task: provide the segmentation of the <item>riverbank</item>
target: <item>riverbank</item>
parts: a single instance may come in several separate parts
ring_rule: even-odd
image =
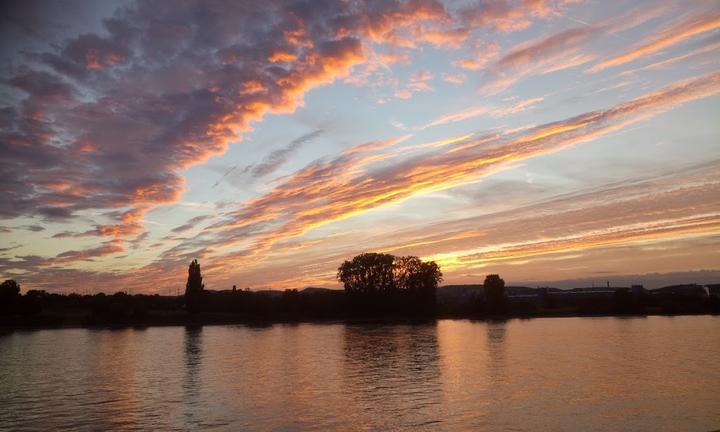
[[[536,318],[596,318],[600,317],[637,318],[660,316],[672,317],[676,316],[719,315],[718,313],[704,312],[664,313],[660,311],[641,314],[594,313],[583,314],[566,311],[545,312],[528,315],[484,315],[440,314],[433,316],[367,316],[320,318],[259,318],[220,313],[205,313],[189,314],[183,310],[173,314],[165,313],[147,316],[143,319],[107,320],[103,321],[89,316],[84,317],[74,316],[67,317],[45,316],[4,318],[0,319],[0,331],[78,328],[97,329],[116,329],[179,326],[242,325],[253,327],[263,327],[279,324],[297,324],[306,323],[329,324],[417,324],[449,319],[454,320],[487,321],[530,320]]]
[[[267,325],[276,323],[325,322],[410,322],[440,319],[459,319],[482,320],[545,317],[643,316],[663,315],[667,316],[716,314],[720,313],[720,298],[715,295],[697,295],[692,291],[670,290],[634,293],[627,290],[603,291],[533,291],[510,288],[510,295],[496,305],[485,301],[481,287],[464,286],[439,288],[435,303],[416,303],[400,297],[380,296],[369,298],[352,297],[339,290],[316,289],[256,292],[248,291],[205,291],[194,311],[188,310],[184,296],[132,295],[121,292],[111,295],[102,294],[88,295],[64,295],[41,292],[30,292],[14,298],[12,302],[0,302],[0,329],[33,328],[101,327],[106,328],[229,324]]]

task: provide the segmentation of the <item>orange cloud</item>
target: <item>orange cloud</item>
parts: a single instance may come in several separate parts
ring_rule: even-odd
[[[400,162],[393,166],[368,172],[358,171],[355,167],[357,155],[344,155],[332,161],[317,162],[298,172],[271,192],[248,203],[242,208],[230,214],[231,223],[214,226],[218,242],[222,244],[228,240],[221,235],[224,230],[232,230],[261,215],[273,215],[272,223],[255,236],[254,244],[243,254],[257,259],[258,255],[280,240],[298,236],[318,227],[416,196],[457,186],[490,174],[514,162],[538,155],[555,152],[573,145],[589,141],[687,102],[720,93],[720,72],[677,83],[658,91],[605,110],[586,113],[567,120],[540,126],[521,132],[514,136],[497,135],[459,143],[461,150],[423,156]]]
[[[411,76],[407,84],[403,87],[395,89],[393,95],[395,98],[402,99],[410,99],[415,93],[420,92],[434,90],[430,82],[434,77],[428,70],[421,70],[411,75]],[[392,85],[397,86],[396,80],[393,80]],[[381,103],[385,103],[384,99]]]
[[[408,139],[412,136],[409,135],[399,137],[395,138],[386,140],[375,141],[355,146],[350,148],[346,150],[343,154],[348,155],[355,155],[382,150],[395,145]]]
[[[483,115],[489,115],[493,117],[502,117],[518,113],[530,109],[543,100],[543,97],[537,97],[517,102],[507,107],[492,107],[480,106],[470,107],[458,112],[448,114],[438,117],[420,128],[425,129],[445,124],[457,122]]]
[[[241,280],[243,284],[283,288],[295,288],[308,285],[334,286],[334,270],[340,262],[355,251],[359,253],[366,248],[391,252],[396,251],[438,261],[450,283],[477,268],[495,271],[502,266],[523,262],[532,267],[531,276],[538,277],[538,268],[548,267],[547,260],[566,260],[585,255],[589,251],[606,251],[610,248],[633,245],[653,249],[661,240],[676,245],[693,237],[704,238],[720,233],[717,219],[720,215],[713,198],[720,192],[716,174],[718,165],[716,161],[699,167],[686,168],[673,174],[609,185],[554,198],[524,207],[474,217],[427,224],[421,227],[392,231],[393,235],[373,231],[371,236],[348,237],[343,241],[335,235],[330,241],[331,247],[317,239],[273,245],[271,262],[258,264],[255,260],[251,269],[238,275],[232,265],[212,267],[214,288],[222,285],[224,280]],[[171,272],[158,274],[156,290],[162,286],[182,283],[181,277],[174,277]],[[141,280],[123,279],[123,286],[146,288]],[[160,272],[149,268],[139,273]],[[548,215],[552,215],[553,224],[548,224]],[[298,259],[307,264],[297,266]],[[627,261],[627,252],[623,252],[623,259]],[[558,266],[550,266],[557,272]],[[513,275],[520,274],[520,268]]]
[[[620,55],[612,57],[599,63],[588,69],[588,72],[597,72],[612,67],[618,66],[659,51],[663,49],[684,41],[694,36],[720,28],[720,17],[717,13],[713,13],[708,16],[704,14],[699,16],[694,16],[683,20],[658,34],[649,41]]]
[[[657,17],[668,10],[667,4],[659,3],[648,8],[642,7],[634,9],[620,16],[596,22],[532,40],[514,48],[508,53],[489,66],[485,81],[480,87],[480,91],[485,94],[496,94],[505,90],[520,80],[533,75],[542,75],[577,67],[595,59],[596,55],[588,52],[588,46],[590,42],[600,35],[607,33],[616,33],[628,30]]]
[[[436,46],[455,49],[460,47],[467,39],[470,33],[470,29],[466,28],[460,28],[448,30],[431,30],[423,28],[419,28],[414,31],[414,37],[419,41],[427,42]]]
[[[572,29],[524,44],[514,49],[493,64],[490,69],[489,79],[480,88],[481,92],[488,94],[495,94],[504,90],[522,78],[534,74],[545,74],[578,66],[590,60],[589,55],[578,53],[599,29],[593,26],[587,26]]]
[[[653,70],[660,69],[685,60],[720,50],[720,42],[714,42],[678,56],[672,57],[668,59],[652,63],[636,69],[623,71],[620,75],[623,76],[631,75],[639,71],[646,70]]]
[[[443,270],[450,274],[454,271],[468,271],[474,266],[483,266],[499,262],[521,260],[527,262],[533,258],[547,259],[550,255],[576,253],[586,250],[688,237],[695,235],[705,236],[719,233],[720,212],[712,197],[720,193],[720,185],[714,173],[718,168],[718,161],[686,169],[671,174],[609,185],[605,188],[578,192],[507,211],[433,224],[417,229],[396,233],[389,246],[387,238],[380,237],[368,241],[383,244],[382,249],[390,251],[407,246],[401,239],[411,239],[412,253],[438,260],[444,265]],[[471,230],[467,238],[450,234],[429,236],[428,232],[448,233],[459,232],[468,228],[480,230],[474,237]]]
[[[478,41],[473,45],[471,57],[457,60],[453,62],[453,65],[468,70],[479,70],[490,64],[488,63],[498,57],[500,53],[500,47],[497,43],[493,42]]]
[[[510,32],[524,29],[530,26],[530,19],[534,17],[544,17],[550,14],[553,9],[549,1],[541,0],[525,0],[521,2],[502,1],[482,2],[470,5],[461,10],[461,14],[466,24],[471,27],[482,26],[492,27],[504,32]],[[559,14],[564,5],[561,1],[555,5]]]
[[[277,51],[273,53],[268,58],[269,63],[288,63],[297,60],[297,56],[291,52],[285,51]]]
[[[268,112],[285,113],[295,110],[308,90],[348,76],[352,67],[368,62],[373,42],[388,45],[414,40],[426,43],[450,45],[459,44],[468,33],[438,0],[365,4],[336,4],[310,14],[290,8],[269,19],[267,5],[228,9],[222,14],[203,14],[203,7],[186,5],[158,10],[152,19],[134,9],[139,5],[122,6],[99,34],[83,34],[37,56],[45,72],[29,65],[7,82],[28,96],[18,108],[18,122],[33,121],[32,128],[16,124],[4,129],[3,141],[17,149],[11,166],[32,184],[52,184],[51,173],[63,172],[68,185],[62,190],[42,190],[29,196],[13,195],[17,201],[11,207],[14,216],[32,209],[47,217],[67,218],[82,210],[100,210],[105,220],[94,233],[116,236],[135,235],[142,220],[121,221],[117,208],[146,212],[157,206],[177,201],[185,187],[177,173],[225,152],[230,143]],[[214,36],[199,40],[175,24],[185,17],[208,17],[195,23],[200,33]],[[375,60],[384,67],[394,62],[407,62],[408,53],[386,48]],[[407,87],[408,92],[431,90],[428,73],[415,75]],[[43,169],[34,169],[34,158],[49,161]],[[27,143],[39,146],[43,154],[28,150]],[[123,73],[124,69],[137,71],[129,81]],[[66,147],[51,144],[57,140],[70,141]],[[98,78],[87,79],[88,69]],[[131,44],[127,29],[134,31]],[[80,156],[83,163],[70,163]],[[125,69],[109,67],[123,64]]]
[[[487,247],[487,252],[468,254],[462,252],[456,253],[443,254],[438,257],[440,263],[445,262],[446,266],[455,269],[461,268],[468,269],[479,266],[481,267],[493,262],[533,258],[560,253],[564,254],[599,248],[604,248],[641,242],[659,241],[698,234],[704,235],[720,232],[720,215],[709,215],[629,225],[630,226],[614,226],[606,231],[578,233],[573,235],[546,240],[494,246]]]

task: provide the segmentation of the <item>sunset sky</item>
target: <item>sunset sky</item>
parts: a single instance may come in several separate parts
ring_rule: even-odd
[[[480,283],[487,273],[499,273],[511,283],[581,279],[603,281],[611,277],[662,273],[720,270],[720,1],[649,1],[645,2],[540,0],[458,1],[140,1],[29,1],[3,2],[0,29],[0,140],[2,175],[0,209],[0,278],[18,280],[24,288],[63,292],[119,291],[172,293],[184,287],[188,262],[197,257],[209,289],[336,287],[335,275],[340,262],[361,252],[378,251],[437,261],[448,283]]]

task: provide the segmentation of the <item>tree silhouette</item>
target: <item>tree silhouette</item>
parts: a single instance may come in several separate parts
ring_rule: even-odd
[[[355,257],[350,261],[346,261],[339,267],[337,277],[344,285],[345,290],[349,294],[373,294],[383,292],[391,292],[395,290],[394,271],[393,263],[395,259],[393,255],[377,253],[364,253]]]
[[[204,285],[202,282],[202,277],[199,262],[195,259],[190,263],[188,271],[188,277],[185,294],[185,300],[187,308],[190,312],[197,312],[202,302],[204,291]]]
[[[435,298],[438,283],[442,281],[442,274],[438,265],[434,261],[424,262],[414,256],[397,257],[394,262],[394,274],[395,286],[400,289],[404,289],[417,300],[423,300],[427,301]]]
[[[337,277],[343,284],[352,308],[359,311],[376,313],[398,313],[429,314],[434,313],[436,302],[436,292],[438,284],[442,279],[442,274],[436,262],[424,262],[415,256],[397,257],[389,254],[365,253],[355,257],[350,261],[346,261],[339,267]]]
[[[0,301],[9,299],[13,299],[19,295],[20,291],[20,285],[14,280],[6,280],[0,284]]]
[[[484,283],[484,291],[488,312],[492,314],[501,314],[505,313],[506,309],[505,282],[498,274],[491,274],[486,276]]]
[[[11,313],[14,311],[19,298],[20,286],[15,280],[6,280],[0,284],[0,313],[4,314]]]

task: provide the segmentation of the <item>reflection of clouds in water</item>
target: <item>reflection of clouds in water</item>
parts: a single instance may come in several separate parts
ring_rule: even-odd
[[[358,410],[376,412],[384,424],[373,423],[373,427],[384,429],[402,427],[414,427],[433,424],[442,420],[441,404],[441,385],[436,324],[427,325],[389,326],[367,325],[347,325],[344,329],[344,390]],[[360,413],[356,413],[358,422],[368,419]]]

